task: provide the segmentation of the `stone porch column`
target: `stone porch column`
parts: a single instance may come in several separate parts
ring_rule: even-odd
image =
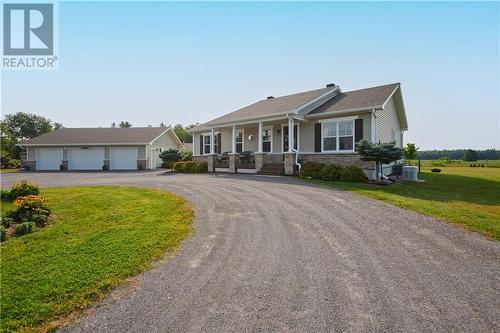
[[[295,155],[294,153],[286,152],[284,154],[284,174],[287,175],[294,175]]]
[[[236,165],[238,157],[238,154],[234,153],[230,153],[228,157],[229,159],[229,172],[232,173],[236,173]]]
[[[212,173],[215,172],[215,164],[216,154],[210,154],[208,155],[207,155],[208,173]]]
[[[255,158],[255,168],[257,171],[258,172],[262,169],[264,162],[264,157],[265,153],[256,153],[254,154]]]

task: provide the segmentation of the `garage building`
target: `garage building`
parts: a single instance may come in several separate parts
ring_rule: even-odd
[[[41,171],[66,170],[137,170],[154,169],[160,167],[162,162],[159,156],[163,151],[170,149],[184,150],[184,146],[171,127],[133,127],[129,128],[65,128],[36,137],[20,144],[26,151],[26,159],[23,163],[26,169]]]

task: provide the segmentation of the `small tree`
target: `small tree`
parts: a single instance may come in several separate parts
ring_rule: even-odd
[[[464,153],[463,156],[463,160],[466,161],[477,161],[477,151],[471,149],[467,149]]]
[[[404,158],[409,162],[407,163],[411,165],[411,161],[412,159],[416,159],[418,149],[420,148],[416,147],[414,143],[407,143],[406,147],[404,149],[403,154]]]
[[[360,155],[362,160],[367,161],[375,161],[377,173],[380,171],[380,181],[382,181],[382,165],[390,163],[401,159],[403,152],[403,148],[396,147],[394,142],[388,143],[380,143],[372,144],[366,140],[362,140],[359,144],[357,149]]]
[[[180,160],[182,156],[179,150],[173,149],[169,149],[169,150],[162,152],[159,156],[164,162],[168,162],[173,165],[173,163],[174,163]]]

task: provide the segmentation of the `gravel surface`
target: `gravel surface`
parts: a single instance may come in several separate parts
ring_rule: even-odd
[[[193,203],[195,208],[195,232],[175,255],[158,263],[155,268],[139,276],[135,284],[128,284],[118,289],[105,301],[87,311],[76,326],[66,327],[62,331],[89,332],[244,332],[250,331],[281,332],[369,332],[448,331],[487,332],[500,331],[500,243],[418,214],[347,192],[319,187],[288,177],[270,177],[251,175],[192,175],[170,174],[155,172],[111,173],[2,173],[2,188],[19,179],[29,179],[38,182],[42,187],[109,184],[131,185],[160,188],[182,195]]]

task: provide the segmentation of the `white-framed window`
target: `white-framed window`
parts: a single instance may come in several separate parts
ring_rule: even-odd
[[[350,119],[348,120],[328,121],[322,122],[322,152],[353,152],[355,147],[354,142],[354,119]]]
[[[238,130],[236,136],[236,153],[242,153],[244,150],[244,130]]]
[[[209,154],[211,153],[210,149],[211,141],[211,135],[203,135],[203,153],[205,154]]]
[[[211,153],[210,149],[211,139],[211,133],[205,133],[207,134],[203,134],[203,154],[209,154]],[[214,153],[217,153],[218,149],[218,132],[214,133]]]
[[[262,131],[262,151],[265,152],[272,152],[272,137],[273,127],[264,127]]]

